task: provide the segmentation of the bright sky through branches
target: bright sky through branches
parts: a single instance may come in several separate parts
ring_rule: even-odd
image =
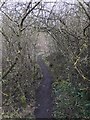
[[[74,3],[73,2],[77,0],[41,0],[47,2],[49,1],[50,2],[60,1],[58,2],[62,1]],[[26,2],[27,1],[27,2],[31,0],[12,0],[13,1],[20,1],[18,2],[22,1],[20,2]],[[40,0],[36,0],[34,1],[38,1]]]
[[[42,0],[44,3],[44,1],[47,2],[57,2],[55,1],[60,2],[61,1],[62,2],[63,1],[71,3],[75,3],[77,0]],[[0,0],[0,2],[8,1],[13,2],[27,2],[32,1],[30,0]],[[90,0],[79,0],[80,1],[84,1],[89,2]],[[33,1],[39,1],[41,0],[31,0]]]

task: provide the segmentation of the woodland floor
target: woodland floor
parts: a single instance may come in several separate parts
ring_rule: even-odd
[[[52,84],[53,78],[51,74],[51,72],[48,67],[45,63],[41,56],[38,56],[37,61],[37,62],[40,67],[41,73],[42,71],[43,77],[42,82],[41,82],[39,87],[36,91],[36,108],[34,113],[36,118],[50,118],[52,117],[53,103],[52,88]]]

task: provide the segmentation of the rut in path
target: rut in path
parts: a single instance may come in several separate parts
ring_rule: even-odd
[[[34,114],[35,112],[35,117],[38,118],[52,118],[52,111],[53,105],[52,101],[53,103],[52,90],[52,81],[53,79],[51,73],[48,68],[48,67],[44,62],[44,61],[41,56],[38,56],[37,61],[38,65],[39,64],[41,71],[43,75],[43,79],[42,82],[41,82],[39,87],[36,91],[36,108]]]

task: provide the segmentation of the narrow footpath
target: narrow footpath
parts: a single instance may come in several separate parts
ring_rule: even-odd
[[[36,90],[36,108],[34,113],[36,118],[52,118],[52,112],[53,104],[52,89],[52,83],[53,79],[51,73],[51,72],[48,67],[45,63],[43,59],[42,60],[42,56],[38,56],[37,61],[38,65],[39,64],[41,71],[43,75],[43,79],[40,84],[39,88]]]

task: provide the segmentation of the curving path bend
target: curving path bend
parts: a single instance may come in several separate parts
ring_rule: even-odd
[[[53,79],[51,73],[51,72],[48,67],[45,63],[44,60],[43,60],[41,55],[39,55],[37,59],[37,63],[39,64],[41,71],[43,75],[43,79],[42,82],[41,82],[39,87],[36,91],[36,108],[34,113],[36,118],[52,118],[52,112],[53,104],[52,89],[52,83]]]

